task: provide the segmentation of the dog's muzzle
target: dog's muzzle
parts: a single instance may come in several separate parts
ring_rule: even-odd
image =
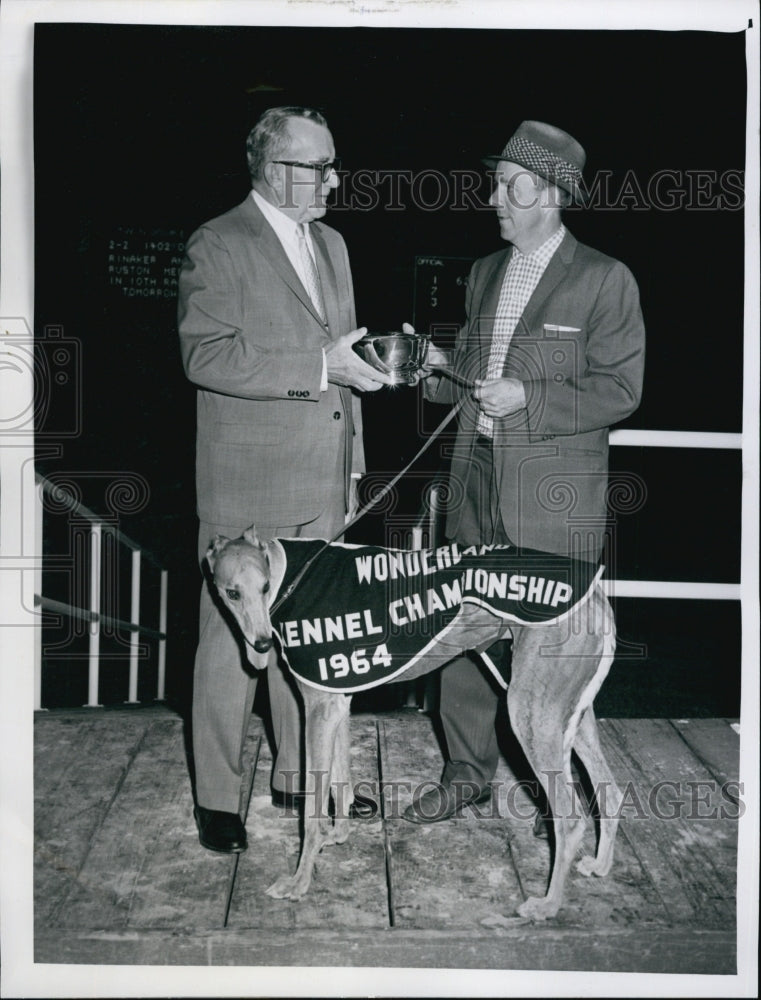
[[[256,652],[261,653],[266,653],[273,647],[273,641],[270,637],[266,639],[258,639],[254,641],[253,646]]]

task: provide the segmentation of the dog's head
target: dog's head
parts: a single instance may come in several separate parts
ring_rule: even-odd
[[[269,651],[273,645],[272,630],[269,613],[270,593],[270,566],[268,546],[260,541],[252,524],[241,537],[233,540],[221,535],[215,536],[206,553],[206,558],[212,573],[214,583],[221,599],[236,619],[246,642],[246,648],[249,661],[258,669],[266,668]]]

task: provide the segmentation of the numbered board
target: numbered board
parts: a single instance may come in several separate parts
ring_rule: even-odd
[[[465,292],[468,276],[474,259],[469,257],[449,257],[417,255],[415,259],[414,276],[414,298],[413,307],[414,325],[417,332],[431,336],[436,344],[443,347],[451,346],[457,333],[465,318]]]

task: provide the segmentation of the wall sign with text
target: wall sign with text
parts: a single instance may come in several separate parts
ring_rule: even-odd
[[[121,298],[148,301],[167,300],[176,301],[179,272],[184,254],[185,240],[184,232],[178,229],[132,226],[118,226],[106,241],[106,275],[109,289]]]

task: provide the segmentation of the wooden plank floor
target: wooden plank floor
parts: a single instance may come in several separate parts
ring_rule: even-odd
[[[545,893],[551,846],[533,835],[534,804],[514,775],[521,774],[520,761],[503,760],[495,780],[492,803],[442,824],[415,826],[400,817],[420,785],[439,778],[443,759],[428,715],[409,710],[352,716],[352,771],[376,797],[382,781],[383,815],[366,822],[354,821],[348,843],[324,851],[317,861],[311,892],[301,903],[270,899],[263,890],[282,873],[296,869],[300,819],[271,805],[269,794],[271,755],[260,719],[253,715],[246,747],[249,850],[236,861],[201,849],[193,820],[182,720],[166,708],[153,709],[38,713],[35,722],[35,961],[45,963],[196,965],[313,965],[733,974],[735,969],[735,912],[739,739],[729,720],[602,720],[600,733],[611,767],[625,797],[613,871],[604,879],[570,876],[564,906],[557,918],[537,926],[515,917],[515,909],[526,896]],[[594,851],[594,825],[590,819],[583,850]]]

